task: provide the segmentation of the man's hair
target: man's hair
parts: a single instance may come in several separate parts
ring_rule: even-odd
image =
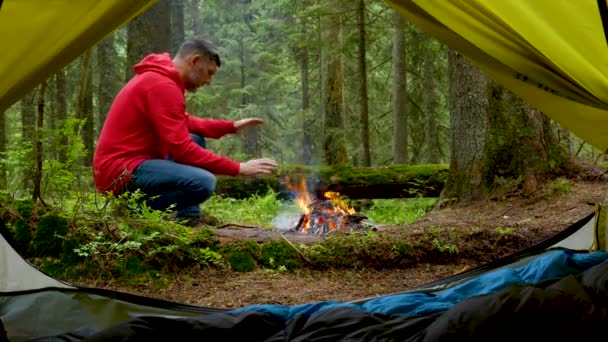
[[[177,53],[178,56],[183,58],[196,53],[200,54],[215,62],[218,68],[221,66],[221,59],[217,48],[210,40],[203,38],[199,37],[195,37],[188,40],[183,43],[180,47]]]

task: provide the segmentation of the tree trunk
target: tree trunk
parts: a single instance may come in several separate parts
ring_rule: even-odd
[[[437,118],[437,106],[436,87],[434,79],[434,54],[432,48],[432,40],[428,34],[423,34],[423,92],[424,130],[425,162],[431,164],[435,164],[440,163],[442,157],[438,131]]]
[[[334,15],[329,15],[324,18],[328,23],[322,26],[327,27],[325,42],[329,42],[328,52],[326,70],[326,86],[324,98],[325,107],[324,120],[324,130],[323,134],[324,144],[324,157],[325,163],[329,165],[342,164],[347,162],[347,156],[345,143],[344,128],[343,77],[343,64],[342,55],[340,51],[341,41],[341,14],[337,11]]]
[[[133,20],[127,25],[127,52],[126,75],[126,80],[130,79],[134,74],[133,66],[139,62],[144,57],[150,53],[162,53],[171,51],[171,0],[159,0],[156,4],[152,6]]]
[[[94,141],[93,130],[94,132],[94,118],[92,104],[92,81],[91,77],[92,59],[92,53],[90,49],[82,56],[81,67],[81,72],[80,87],[76,112],[79,120],[84,120],[84,124],[82,128],[82,140],[87,153],[83,161],[85,166],[90,166],[92,164]]]
[[[358,57],[360,77],[359,78],[359,96],[361,101],[360,108],[360,116],[361,130],[360,134],[362,155],[361,153],[361,162],[362,166],[371,166],[370,136],[369,131],[369,111],[368,104],[367,81],[366,52],[365,14],[365,0],[359,0],[357,22],[359,34],[359,42]]]
[[[481,199],[487,194],[487,190],[483,186],[487,180],[482,179],[483,175],[481,165],[489,128],[488,108],[489,104],[487,93],[488,86],[490,81],[487,76],[474,66],[458,53],[450,50],[448,56],[449,70],[451,137],[451,147],[450,172],[442,194],[442,202],[448,201],[455,202],[468,202]]]
[[[37,109],[37,121],[35,133],[35,162],[36,160],[34,180],[33,187],[34,185],[32,199],[34,203],[39,199],[42,204],[46,205],[41,196],[42,167],[43,165],[43,155],[42,136],[44,124],[44,112],[45,100],[44,98],[47,85],[45,80],[40,85]]]
[[[175,55],[179,49],[179,48],[185,39],[185,31],[184,4],[184,0],[171,0],[172,7],[171,12],[172,44],[173,48],[172,50],[172,54]]]
[[[259,158],[261,155],[261,151],[259,141],[259,127],[249,127],[242,132],[242,136],[243,150],[249,158]],[[250,102],[249,96],[245,90],[246,84],[246,60],[243,34],[239,41],[240,53],[240,69],[241,81],[240,85],[242,90],[241,105],[243,110],[247,111],[247,108]]]
[[[37,88],[21,99],[21,112],[22,134],[22,146],[33,146],[34,142],[34,136],[36,117],[36,100]],[[23,178],[23,189],[28,192],[31,189],[33,181],[33,174],[31,165],[24,171]],[[33,155],[28,155],[28,159],[32,160]]]
[[[313,142],[311,134],[311,126],[308,120],[308,115],[310,111],[309,75],[309,61],[308,63],[309,54],[308,47],[305,45],[301,47],[300,57],[301,63],[301,76],[302,98],[302,128],[303,132],[302,141],[302,146],[300,159],[303,165],[310,165],[313,160]],[[303,38],[307,36],[307,27],[306,29],[307,22],[304,20],[301,25],[301,34]]]
[[[395,27],[393,35],[393,47],[392,51],[393,71],[393,89],[392,100],[393,122],[393,162],[396,164],[408,164],[408,143],[409,138],[408,133],[407,92],[406,54],[406,45],[405,36],[406,22],[398,13],[394,13],[394,19]]]
[[[191,28],[194,36],[198,36],[201,34],[201,30],[200,13],[201,1],[199,0],[191,0],[191,7],[190,11],[191,15]]]
[[[37,88],[31,92],[21,99],[21,112],[22,134],[22,138],[24,142],[29,143],[33,143],[34,132],[35,128],[36,116],[36,100]]]
[[[120,88],[118,69],[118,57],[115,46],[114,36],[113,34],[109,36],[97,46],[97,63],[99,68],[98,107],[98,127],[101,128],[105,121],[105,119],[113,101],[113,99],[118,92]]]
[[[441,196],[441,204],[466,203],[487,198],[491,196],[501,196],[513,193],[531,195],[551,172],[562,165],[565,161],[557,146],[557,139],[551,131],[548,119],[510,92],[500,87],[460,55],[450,50],[449,59],[451,120],[452,132],[450,172]]]
[[[56,88],[54,101],[56,110],[56,115],[55,119],[59,127],[63,127],[64,124],[67,117],[67,100],[66,81],[65,70],[61,69],[55,76],[55,83]],[[67,153],[66,149],[68,144],[68,138],[66,134],[62,134],[60,140],[58,152],[58,160],[64,164],[67,160]]]

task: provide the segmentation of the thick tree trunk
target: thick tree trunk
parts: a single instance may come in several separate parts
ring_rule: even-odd
[[[179,48],[185,39],[185,30],[184,5],[184,0],[171,0],[172,4],[171,13],[172,43],[172,54],[174,55],[179,49]]]
[[[302,104],[302,146],[300,158],[303,165],[310,165],[313,160],[313,142],[311,134],[311,124],[308,119],[310,108],[309,76],[309,52],[307,46],[303,46],[300,51],[301,69]],[[301,34],[303,38],[307,36],[307,22],[303,21],[301,25]]]
[[[424,135],[425,157],[424,159],[426,163],[435,164],[441,162],[441,148],[439,138],[437,120],[437,104],[436,87],[434,79],[434,63],[435,57],[432,48],[432,40],[428,34],[423,34],[423,92],[422,92],[424,104],[423,103],[424,119]]]
[[[474,66],[458,53],[450,50],[449,55],[450,115],[452,132],[451,137],[451,148],[450,173],[442,194],[442,201],[467,202],[481,199],[488,193],[484,185],[487,181],[483,178],[482,163],[489,126],[488,110],[489,104],[487,93],[488,87],[490,81],[487,76]]]
[[[341,16],[339,12],[333,15],[329,15],[322,19],[327,22],[322,26],[327,28],[325,40],[323,41],[328,42],[328,46],[326,72],[324,103],[324,130],[323,135],[324,149],[324,160],[326,164],[331,165],[347,163],[347,156],[345,143],[344,128],[343,77],[343,64],[342,55],[339,50],[341,45]]]
[[[22,137],[23,141],[29,143],[33,143],[33,139],[35,127],[36,117],[36,100],[37,88],[31,92],[21,99],[21,113],[22,133]]]
[[[149,53],[155,53],[170,52],[172,47],[171,43],[172,39],[171,30],[171,0],[159,0],[156,4],[152,6],[133,20],[127,25],[127,52],[126,75],[126,80],[130,79],[134,74],[133,66]]]
[[[98,116],[97,120],[99,129],[103,126],[107,114],[111,106],[113,99],[119,90],[120,86],[118,72],[118,57],[115,46],[114,35],[110,35],[97,46],[97,59],[99,79],[98,94]]]
[[[191,0],[190,5],[191,5],[190,9],[191,19],[191,26],[192,32],[194,36],[198,36],[201,35],[200,9],[201,5],[201,0]]]
[[[552,132],[547,118],[510,92],[489,80],[487,76],[457,53],[450,51],[449,55],[452,138],[450,172],[442,196],[442,205],[454,202],[465,203],[490,197],[504,196],[514,193],[530,195],[536,191],[540,183],[549,175],[563,164],[565,160],[557,146],[557,139]]]
[[[61,69],[55,76],[55,96],[54,100],[56,111],[56,116],[54,120],[59,128],[64,126],[67,116],[67,102],[66,81],[65,70]],[[62,134],[60,139],[58,155],[58,160],[63,163],[67,161],[67,153],[66,149],[68,144],[68,139],[66,135]]]
[[[249,158],[259,158],[261,155],[261,150],[259,142],[259,127],[249,127],[242,132],[242,138],[243,150]],[[245,111],[250,102],[249,96],[245,90],[246,85],[246,72],[247,64],[245,52],[244,39],[242,34],[239,41],[240,53],[240,69],[241,81],[240,85],[242,90],[241,105]]]
[[[406,24],[404,20],[398,13],[394,13],[394,19],[395,27],[393,35],[393,47],[392,51],[393,71],[393,89],[392,100],[393,122],[394,131],[393,132],[393,163],[398,164],[406,164],[409,162],[408,153],[408,142],[409,138],[408,133],[407,93],[406,54],[406,49],[405,32]]]
[[[358,59],[360,76],[359,79],[359,95],[361,103],[360,112],[360,118],[361,130],[360,134],[362,155],[361,153],[361,162],[362,166],[371,166],[370,136],[369,131],[369,112],[367,86],[366,46],[365,17],[365,0],[359,0],[358,7],[357,25],[359,33]]]
[[[31,146],[34,144],[34,137],[36,117],[36,99],[37,89],[35,89],[20,100],[21,108],[22,138],[22,142]],[[23,189],[28,192],[32,188],[34,174],[33,173],[33,167],[28,167],[23,174]],[[34,157],[30,155],[30,159]]]
[[[46,81],[43,81],[39,88],[39,96],[37,104],[37,121],[35,133],[35,162],[36,160],[32,199],[35,203],[38,199],[42,204],[46,205],[41,196],[41,187],[43,167],[43,151],[42,136],[44,124],[45,90],[47,86]]]
[[[93,133],[94,129],[94,120],[92,98],[92,81],[91,77],[92,61],[92,53],[89,49],[82,58],[81,65],[81,70],[80,87],[76,112],[79,120],[84,120],[84,124],[81,133],[82,140],[87,153],[84,158],[83,162],[86,167],[92,165],[94,142],[94,137]]]

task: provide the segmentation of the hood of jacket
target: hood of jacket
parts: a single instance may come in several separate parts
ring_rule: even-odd
[[[179,72],[175,66],[172,60],[170,55],[167,53],[156,54],[154,53],[148,55],[142,59],[139,63],[134,66],[134,70],[137,75],[142,74],[146,72],[154,72],[165,76],[171,79],[176,82],[181,89],[184,90],[185,86],[182,78]]]

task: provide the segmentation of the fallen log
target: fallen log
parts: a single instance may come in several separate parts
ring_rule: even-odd
[[[394,165],[376,168],[344,166],[345,165],[316,167],[304,166],[290,166],[281,168],[276,175],[250,179],[233,177],[220,176],[217,181],[216,194],[226,197],[241,199],[256,195],[263,196],[270,190],[276,192],[278,197],[290,198],[290,191],[285,183],[288,176],[292,184],[305,178],[310,193],[321,193],[327,191],[335,191],[352,199],[408,198],[417,197],[438,197],[447,178],[448,165],[442,164],[433,164],[431,165]]]

